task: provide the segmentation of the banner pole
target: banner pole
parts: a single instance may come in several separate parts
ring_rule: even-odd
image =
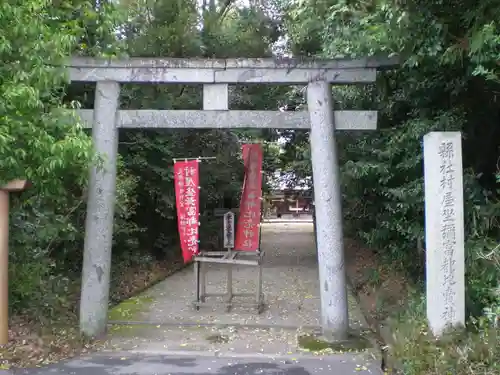
[[[174,158],[172,159],[174,163],[181,160],[184,161],[188,161],[197,160],[201,161],[215,160],[218,158],[216,157],[190,157],[186,158],[184,157],[180,157],[178,158]]]

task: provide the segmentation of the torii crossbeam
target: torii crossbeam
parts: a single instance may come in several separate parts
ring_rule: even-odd
[[[107,321],[115,192],[118,128],[265,128],[310,129],[310,138],[316,208],[317,238],[321,304],[321,323],[324,336],[333,340],[346,339],[348,330],[348,311],[344,254],[339,170],[334,130],[376,130],[377,111],[332,111],[331,84],[367,84],[375,81],[377,69],[395,66],[396,60],[371,58],[355,60],[261,59],[149,59],[103,60],[87,58],[74,58],[68,65],[71,81],[97,82],[94,110],[81,110],[79,113],[85,126],[92,127],[92,135],[96,151],[106,156],[104,168],[91,168],[88,197],[80,317],[80,329],[85,335],[95,336],[105,332]],[[187,84],[203,84],[203,110],[171,110],[165,111],[143,110],[119,110],[120,83],[129,82]],[[229,111],[228,84],[307,84],[308,111],[298,112],[258,111]]]

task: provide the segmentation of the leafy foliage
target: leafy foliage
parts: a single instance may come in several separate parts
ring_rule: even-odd
[[[349,231],[377,249],[380,256],[404,270],[417,282],[424,277],[425,253],[418,245],[424,243],[424,208],[422,142],[423,136],[430,131],[461,131],[463,136],[464,180],[465,189],[467,310],[471,316],[479,317],[486,311],[497,311],[500,304],[498,289],[500,255],[497,244],[499,211],[497,188],[498,133],[499,107],[497,102],[500,30],[497,21],[500,9],[493,1],[409,2],[376,1],[366,2],[350,2],[330,0],[311,2],[306,0],[286,2],[285,25],[290,35],[290,47],[295,53],[329,57],[354,57],[398,54],[401,61],[400,67],[380,73],[375,87],[335,88],[333,94],[338,108],[345,109],[377,109],[379,113],[379,131],[371,134],[338,134],[341,153],[345,218]],[[478,335],[466,338],[462,345],[443,353],[444,348],[430,342],[424,343],[426,332],[406,331],[398,355],[407,367],[405,373],[498,373],[498,355],[493,348],[499,344],[493,336],[488,343],[484,342],[488,329],[481,327]],[[407,324],[408,329],[420,330],[419,321]],[[289,145],[292,149],[303,148],[302,144]],[[484,357],[473,358],[475,354],[484,353]],[[305,163],[304,171],[311,167]]]
[[[460,375],[479,374],[491,375],[500,373],[500,334],[492,325],[488,318],[483,317],[474,321],[474,327],[470,332],[466,332],[457,330],[448,332],[442,340],[436,341],[426,324],[425,313],[425,302],[422,298],[414,297],[410,303],[410,309],[398,317],[398,324],[394,334],[394,344],[391,348],[392,356],[402,363],[402,371],[408,375],[431,374],[446,374],[451,373]]]
[[[176,220],[172,168],[174,158],[216,156],[217,160],[203,162],[201,168],[201,218],[200,241],[202,248],[210,248],[218,245],[217,238],[221,219],[211,217],[212,210],[217,207],[238,205],[243,173],[239,137],[229,131],[221,130],[179,130],[174,132],[156,131],[128,131],[121,134],[120,152],[124,157],[131,172],[140,179],[137,190],[138,208],[133,220],[145,229],[141,238],[141,247],[152,249],[156,256],[163,257],[170,247],[177,244]],[[136,1],[130,15],[131,21],[127,29],[128,51],[131,56],[183,57],[198,56],[223,57],[244,55],[257,56],[269,54],[269,40],[272,36],[271,29],[261,22],[263,14],[248,8],[238,9],[226,4],[206,4],[202,9],[203,29],[199,32],[196,4],[191,2],[177,3],[170,1],[158,1],[153,3]],[[142,108],[161,109],[199,109],[202,105],[201,87],[181,85],[128,85],[123,88],[122,107],[130,109]],[[248,101],[253,104],[258,94],[262,96],[261,103],[272,102],[272,96],[264,88],[238,87],[233,89],[231,107],[244,107]]]
[[[342,170],[345,217],[348,229],[378,250],[379,255],[417,280],[423,278],[423,253],[417,245],[423,243],[422,136],[431,130],[460,130],[464,135],[464,155],[467,244],[467,304],[470,315],[497,314],[499,302],[500,256],[497,244],[500,209],[497,192],[500,109],[498,105],[500,53],[499,6],[495,0],[428,2],[314,0],[278,1],[241,6],[232,1],[206,1],[202,5],[190,0],[133,0],[88,2],[81,0],[31,0],[0,3],[0,97],[0,162],[2,183],[14,178],[29,178],[34,188],[12,198],[11,241],[11,308],[16,312],[35,310],[51,316],[59,306],[68,307],[66,296],[75,290],[81,266],[88,166],[100,158],[92,152],[91,140],[72,114],[73,107],[93,108],[93,85],[68,85],[59,67],[70,54],[187,57],[263,57],[283,49],[298,55],[330,57],[399,54],[402,63],[400,67],[380,73],[376,85],[365,87],[339,87],[334,89],[335,107],[342,109],[379,109],[379,131],[372,133],[342,133],[338,138]],[[256,140],[264,143],[266,152],[265,170],[293,171],[298,179],[311,175],[308,133],[291,131],[124,131],[120,133],[120,159],[114,243],[114,273],[120,274],[136,266],[155,263],[159,257],[173,264],[179,256],[172,177],[173,158],[205,156],[217,156],[216,161],[202,163],[202,248],[215,245],[218,224],[208,214],[216,207],[237,205],[241,182],[240,140]],[[201,109],[201,87],[182,85],[123,85],[121,108],[182,109]],[[231,109],[277,109],[300,110],[305,106],[304,87],[231,86]],[[283,151],[276,146],[276,140],[285,141]]]
[[[498,14],[498,6],[487,2],[477,10],[476,4],[457,1],[455,5],[469,7],[467,12],[446,12],[441,5],[418,1],[402,4],[385,1],[353,4],[340,1],[325,1],[310,7],[308,1],[287,3],[286,25],[291,37],[291,50],[304,51],[326,57],[351,57],[399,54],[402,67],[380,74],[376,87],[354,88],[336,88],[333,95],[339,108],[367,108],[371,100],[379,111],[379,132],[371,134],[339,134],[343,174],[345,209],[348,223],[366,242],[379,248],[383,256],[400,265],[417,278],[423,275],[423,258],[419,263],[414,261],[418,243],[423,241],[423,179],[422,138],[428,131],[462,131],[464,135],[464,155],[469,273],[469,309],[477,313],[496,298],[493,292],[495,284],[485,279],[498,279],[499,271],[495,263],[484,262],[483,251],[497,253],[483,238],[495,238],[499,226],[495,225],[497,214],[495,179],[498,141],[490,139],[498,130],[498,105],[494,103],[499,46],[494,44],[499,34],[493,14]],[[490,264],[481,271],[475,265],[481,262]],[[483,9],[490,9],[493,13],[485,14]],[[477,152],[480,143],[482,152]],[[477,283],[483,288],[480,292]]]
[[[152,2],[144,0],[115,2],[101,1],[97,3],[78,0],[56,1],[35,0],[27,2],[12,2],[0,5],[0,53],[4,64],[0,67],[2,99],[0,103],[0,163],[3,173],[0,179],[2,183],[15,178],[29,178],[34,188],[12,197],[11,220],[10,305],[14,312],[30,313],[38,319],[57,315],[57,310],[68,306],[67,298],[77,292],[82,260],[88,166],[93,162],[99,163],[99,155],[93,154],[91,140],[73,113],[74,108],[92,108],[95,88],[88,84],[67,84],[62,66],[70,54],[101,56],[114,55],[180,57],[208,56],[269,55],[271,42],[276,38],[276,27],[266,13],[256,8],[235,7],[232,2],[204,4],[200,15],[197,2],[164,0]],[[211,216],[213,208],[238,205],[242,181],[242,164],[240,158],[240,135],[223,130],[199,131],[186,130],[173,132],[159,131],[124,131],[120,133],[119,151],[121,156],[118,174],[112,273],[124,274],[128,270],[165,259],[175,265],[179,257],[172,170],[174,158],[205,156],[217,156],[217,160],[202,163],[201,174],[202,248],[217,246],[219,221]],[[121,108],[196,109],[201,107],[201,87],[164,85],[123,85]],[[263,87],[232,87],[232,107],[277,106],[277,97],[286,92],[286,87],[268,91]]]
[[[11,259],[10,278],[14,287],[10,289],[12,308],[38,302],[43,307],[44,282],[55,264],[47,257],[53,242],[70,238],[74,235],[72,220],[68,216],[80,203],[88,165],[92,158],[90,139],[83,132],[76,122],[64,108],[58,90],[63,88],[64,82],[60,70],[45,63],[61,64],[64,57],[68,55],[76,41],[68,27],[46,24],[51,15],[48,2],[37,1],[32,3],[4,3],[0,4],[1,23],[0,52],[4,63],[0,69],[0,88],[2,99],[0,103],[0,141],[2,184],[14,178],[26,178],[32,181],[34,187],[20,197],[14,197],[12,220],[15,230],[11,230]]]
[[[3,63],[0,68],[1,84],[0,120],[2,125],[0,136],[0,150],[3,155],[0,166],[3,172],[1,183],[17,178],[27,178],[33,181],[38,191],[49,190],[56,194],[62,191],[65,185],[53,178],[57,174],[69,181],[74,180],[78,183],[82,183],[83,172],[91,159],[90,142],[83,134],[76,121],[67,115],[61,105],[61,99],[56,90],[64,84],[64,77],[59,69],[46,64],[62,65],[64,57],[68,55],[75,40],[65,29],[56,29],[46,24],[45,19],[50,16],[49,9],[43,0],[29,5],[6,3],[0,7],[2,36],[0,43],[0,52]]]

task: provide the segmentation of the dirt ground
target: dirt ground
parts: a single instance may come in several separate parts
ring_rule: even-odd
[[[396,311],[402,308],[405,300],[408,295],[407,284],[407,280],[399,273],[387,265],[382,263],[373,250],[352,239],[345,239],[346,268],[346,273],[352,285],[354,293],[370,326],[378,331],[379,327],[386,322],[386,319]]]

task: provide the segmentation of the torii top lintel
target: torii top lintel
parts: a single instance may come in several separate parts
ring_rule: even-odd
[[[259,58],[213,59],[154,58],[101,59],[74,57],[68,65],[71,81],[97,82],[102,81],[131,82],[213,84],[259,83],[278,84],[304,84],[317,80],[324,80],[336,84],[369,83],[375,81],[377,69],[389,68],[398,64],[396,58],[376,58],[324,60],[300,58]]]

